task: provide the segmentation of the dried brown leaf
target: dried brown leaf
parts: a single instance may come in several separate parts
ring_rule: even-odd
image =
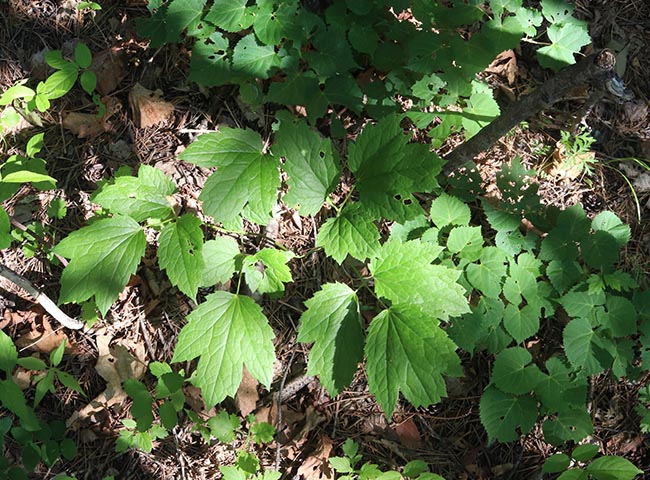
[[[319,442],[317,450],[311,455],[307,457],[298,469],[298,475],[301,476],[303,480],[329,480],[334,478],[334,473],[328,461],[333,447],[332,441],[328,436],[324,435],[319,438]]]
[[[134,120],[135,124],[140,128],[144,128],[158,124],[170,118],[174,110],[174,105],[166,101],[162,97],[163,94],[161,90],[152,91],[147,89],[138,83],[136,83],[129,93],[129,102]]]
[[[259,399],[259,395],[257,389],[259,383],[248,371],[244,366],[243,370],[243,374],[241,383],[235,395],[235,402],[240,411],[242,417],[246,417],[256,409],[257,402]]]
[[[127,59],[124,50],[120,47],[112,47],[96,54],[93,58],[93,60],[89,69],[96,74],[97,80],[96,90],[103,96],[107,95],[115,90],[119,84],[127,76]]]
[[[405,421],[392,427],[393,430],[397,435],[400,441],[406,448],[417,449],[421,447],[421,437],[418,429],[412,417]]]

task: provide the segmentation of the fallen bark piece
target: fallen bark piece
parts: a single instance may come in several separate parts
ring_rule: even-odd
[[[163,92],[160,90],[152,91],[147,89],[138,83],[136,83],[129,93],[129,102],[134,120],[134,123],[140,128],[146,128],[160,123],[170,118],[174,110],[174,106],[162,98]]]

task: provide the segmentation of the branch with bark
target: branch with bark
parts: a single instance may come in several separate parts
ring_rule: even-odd
[[[615,56],[610,50],[603,50],[586,57],[561,71],[533,92],[513,103],[497,118],[475,135],[448,154],[445,158],[447,161],[443,170],[445,175],[449,175],[465,164],[472,161],[478,154],[487,150],[502,137],[521,122],[535,115],[542,110],[565,98],[570,91],[579,86],[589,83],[599,90],[606,91],[611,91],[609,84],[614,76]]]

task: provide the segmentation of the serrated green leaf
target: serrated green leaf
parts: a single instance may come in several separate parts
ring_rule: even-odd
[[[543,424],[543,431],[545,441],[557,446],[569,441],[580,441],[593,433],[593,427],[589,413],[584,409],[571,409],[563,411],[554,419],[547,419]]]
[[[584,462],[590,460],[597,455],[600,449],[599,445],[591,444],[583,444],[576,447],[571,454],[571,457],[576,460]]]
[[[302,316],[297,340],[305,343],[314,342],[309,354],[308,375],[318,375],[321,382],[331,395],[336,395],[351,382],[359,363],[363,358],[363,333],[358,301],[356,293],[344,284],[337,283],[323,285],[322,289],[305,303],[306,309]]]
[[[211,286],[228,281],[236,270],[236,258],[240,253],[239,247],[237,243],[233,238],[224,236],[207,241],[203,246],[203,255],[205,266],[201,278],[200,286]]]
[[[576,20],[575,22],[560,24],[551,24],[546,32],[552,45],[542,47],[537,50],[537,58],[541,66],[558,70],[568,65],[575,63],[574,54],[579,52],[582,47],[591,43],[591,38],[589,35],[586,22]]]
[[[10,337],[0,330],[0,369],[4,370],[9,376],[16,364],[18,358],[18,354],[15,346],[13,342]]]
[[[247,0],[215,0],[209,11],[205,17],[206,21],[213,23],[222,29],[228,32],[239,32],[246,29],[252,25],[254,17],[246,8]]]
[[[308,120],[313,123],[319,118],[323,116],[327,111],[328,101],[324,94],[320,88],[320,83],[313,72],[302,72],[287,78],[282,82],[273,82],[270,86],[266,99],[270,102],[274,102],[286,105],[300,105],[306,107]]]
[[[221,32],[214,32],[207,39],[197,41],[194,45],[192,52],[189,75],[187,80],[194,81],[206,87],[224,85],[240,79],[232,70],[232,63],[229,57],[229,42]],[[199,141],[206,135],[202,135],[193,144]]]
[[[519,436],[517,429],[521,429],[522,434],[527,434],[536,422],[538,413],[536,401],[532,397],[527,395],[517,396],[505,393],[493,386],[489,386],[483,393],[480,402],[480,415],[481,421],[487,432],[490,444],[495,440],[502,442],[508,442],[516,440]]]
[[[546,274],[556,291],[561,294],[564,293],[576,284],[582,275],[581,266],[576,262],[564,262],[557,260],[553,260],[547,265]]]
[[[331,257],[341,265],[348,254],[357,259],[363,261],[367,258],[376,255],[380,246],[379,241],[380,236],[379,231],[371,218],[361,209],[348,206],[337,216],[328,219],[319,229],[317,239],[317,246],[323,247],[327,255]]]
[[[630,461],[624,458],[616,456],[604,456],[596,459],[587,466],[586,471],[590,474],[597,480],[631,480],[640,474],[643,474],[643,471],[634,466]]]
[[[456,346],[442,329],[437,326],[437,319],[424,311],[409,305],[401,307],[395,306],[383,311],[375,317],[369,326],[365,349],[367,360],[366,368],[370,390],[374,395],[388,418],[392,415],[400,390],[410,403],[417,407],[436,403],[447,394],[443,374],[459,375],[461,362],[455,352]]]
[[[457,198],[447,194],[443,194],[432,202],[430,210],[430,218],[439,229],[448,225],[463,226],[468,226],[470,220],[471,212],[467,204]]]
[[[469,264],[466,268],[466,275],[468,280],[473,287],[479,290],[488,297],[496,298],[501,294],[503,279],[506,273],[506,256],[502,251],[495,247],[484,247],[481,253],[480,260],[480,264]]]
[[[543,410],[549,413],[555,413],[570,409],[575,409],[585,405],[586,400],[587,390],[587,384],[584,378],[573,379],[573,370],[566,365],[562,360],[557,357],[552,357],[545,363],[548,373],[537,386],[535,390],[542,402]]]
[[[253,27],[258,38],[266,45],[276,45],[280,44],[283,38],[291,38],[296,35],[296,31],[295,19],[299,3],[295,0],[278,2],[272,1],[258,2],[259,8],[255,16]]]
[[[159,406],[158,411],[159,416],[162,424],[166,429],[171,431],[177,424],[178,420],[176,409],[171,401],[166,401]]]
[[[616,239],[619,247],[623,246],[630,240],[631,234],[630,227],[622,222],[613,212],[607,211],[603,211],[596,216],[592,221],[592,229],[595,231],[603,231],[608,233]]]
[[[207,0],[173,0],[167,4],[164,19],[164,23],[165,39],[166,43],[171,43],[180,42],[181,38],[181,33],[187,28],[192,28],[194,24],[198,23],[203,14],[203,9]]]
[[[249,77],[265,79],[269,78],[273,69],[280,66],[280,60],[273,47],[259,44],[253,32],[240,40],[235,47],[233,53],[233,69],[239,73]]]
[[[141,165],[137,177],[127,176],[116,177],[112,182],[105,185],[91,197],[92,201],[100,205],[111,212],[132,217],[137,222],[141,222],[149,218],[154,218],[164,220],[172,214],[172,207],[167,197],[173,194],[176,190],[175,183],[159,169],[146,165]]]
[[[13,238],[10,233],[11,225],[9,217],[7,213],[4,208],[0,207],[0,250],[8,247],[11,245]]]
[[[201,229],[202,221],[193,214],[185,214],[173,222],[166,224],[161,231],[159,241],[158,256],[160,267],[165,270],[171,282],[192,299],[196,299],[196,294],[201,282],[201,277],[205,264],[202,252],[203,244],[203,233]]]
[[[367,125],[349,150],[348,163],[355,176],[361,202],[377,215],[398,221],[409,220],[403,210],[415,207],[417,201],[409,197],[413,192],[429,192],[438,186],[436,178],[441,169],[442,163],[441,159],[422,144],[408,144],[409,138],[404,134],[400,125],[400,115],[390,115],[374,125]],[[420,213],[417,208],[415,214]]]
[[[634,305],[626,298],[613,295],[608,295],[605,303],[606,311],[598,315],[597,318],[601,325],[608,329],[614,337],[623,337],[637,333],[637,314]]]
[[[528,351],[521,347],[513,347],[500,352],[495,361],[492,374],[491,381],[496,386],[505,393],[520,394],[528,393],[535,388],[538,383],[542,380],[543,375],[538,366],[531,364],[532,356]]]
[[[603,371],[611,365],[613,359],[608,350],[607,340],[602,339],[594,330],[589,320],[585,318],[577,318],[568,323],[563,332],[564,347],[567,357],[575,369],[581,369],[587,375],[594,375]]]
[[[207,421],[207,424],[211,431],[211,434],[223,443],[232,443],[234,440],[236,431],[240,426],[239,418],[236,415],[228,414],[224,409]]]
[[[480,227],[459,226],[461,227],[455,227],[449,232],[449,236],[447,242],[447,249],[452,253],[456,253],[459,257],[467,260],[471,262],[477,260],[481,255],[483,248],[483,237]]]
[[[506,307],[503,319],[503,325],[507,332],[519,343],[533,336],[538,332],[540,325],[540,319],[541,313],[539,307],[530,304],[520,307],[516,304],[509,303]]]
[[[207,297],[205,301],[187,317],[189,323],[180,332],[172,361],[177,362],[187,361],[199,357],[197,369],[190,380],[200,388],[207,405],[213,406],[219,403],[227,396],[234,396],[241,382],[243,364],[253,376],[268,388],[272,378],[274,357],[273,332],[260,307],[249,297],[222,291],[217,291]]]
[[[255,254],[247,257],[243,260],[243,271],[246,276],[246,281],[251,291],[274,296],[281,295],[284,291],[284,283],[292,282],[292,275],[287,263],[293,256],[292,252],[278,250],[271,248],[264,248]]]
[[[554,454],[545,460],[542,470],[545,473],[557,473],[561,472],[565,470],[569,467],[571,459],[568,455],[564,454]]]
[[[286,115],[282,115],[280,126],[276,134],[276,143],[273,148],[274,153],[285,158],[285,162],[282,167],[289,177],[287,181],[290,188],[283,201],[292,207],[298,206],[302,215],[313,215],[319,212],[327,196],[337,185],[340,174],[340,166],[334,149],[330,140],[323,137],[315,131],[309,128],[304,120],[293,120]]]
[[[466,138],[470,138],[476,134],[493,120],[499,116],[500,110],[498,105],[491,94],[485,93],[473,92],[471,96],[467,101],[467,106],[463,108],[462,125],[465,130],[465,134]]]
[[[274,436],[276,432],[275,428],[267,422],[256,422],[251,426],[250,431],[252,435],[254,442],[258,444],[269,443],[272,441]]]
[[[619,243],[612,235],[604,231],[600,230],[585,238],[581,243],[581,251],[582,257],[585,263],[593,268],[607,270],[611,268],[617,260],[619,252]]]
[[[71,260],[63,272],[61,279],[61,291],[59,299],[61,303],[77,302],[82,303],[94,296],[98,310],[104,315],[129,281],[130,276],[135,273],[146,248],[146,239],[143,229],[131,218],[117,215],[111,218],[103,219],[73,232],[56,246],[53,251]]]
[[[124,381],[123,387],[126,392],[133,401],[131,408],[131,413],[134,417],[137,423],[137,428],[139,432],[145,432],[150,428],[154,420],[152,411],[153,405],[153,400],[145,385],[141,382],[131,378]]]
[[[418,305],[432,315],[442,320],[447,320],[449,316],[457,316],[470,311],[463,287],[456,283],[461,272],[439,265],[429,264],[440,254],[440,246],[431,243],[418,241],[401,242],[389,239],[381,248],[376,258],[371,261],[369,267],[375,281],[375,292],[381,297],[388,298],[395,304],[405,304]]]
[[[261,137],[257,133],[247,129],[222,128],[219,132],[203,135],[180,155],[181,159],[200,166],[209,167],[218,166],[218,170],[209,177],[199,197],[203,202],[204,211],[219,221],[225,222],[232,221],[247,205],[257,217],[255,221],[265,218],[264,223],[270,218],[271,209],[275,203],[280,182],[278,171],[278,161],[262,151],[263,146]]]
[[[561,297],[559,300],[569,316],[574,318],[577,317],[581,317],[590,318],[595,312],[597,307],[605,304],[606,299],[604,291],[595,292],[591,294],[585,291],[573,290]]]

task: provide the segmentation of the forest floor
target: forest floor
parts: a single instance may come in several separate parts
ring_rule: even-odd
[[[83,41],[94,54],[106,92],[110,92],[110,115],[98,124],[75,123],[69,113],[88,111],[92,106],[86,96],[69,94],[57,101],[38,128],[27,127],[5,138],[0,148],[2,158],[20,150],[33,133],[45,131],[45,156],[50,174],[58,180],[58,189],[39,194],[26,186],[4,204],[16,229],[42,225],[41,243],[26,240],[0,252],[0,260],[57,299],[61,269],[47,260],[47,248],[83,224],[93,208],[88,198],[101,180],[112,177],[120,167],[157,166],[177,182],[181,208],[194,209],[206,173],[176,158],[199,133],[223,126],[248,126],[268,135],[273,112],[250,114],[237,99],[235,86],[206,90],[186,80],[190,57],[182,44],[152,50],[136,33],[134,19],[147,13],[139,1],[105,1],[94,18],[75,9],[75,0],[12,0],[0,3],[0,91],[27,77],[34,83],[46,75],[42,53],[57,48],[69,55],[76,41]],[[296,329],[305,301],[324,283],[340,276],[339,267],[317,251],[292,263],[294,279],[282,300],[264,309],[276,333],[277,366],[273,390],[297,381],[300,387],[279,406],[272,395],[249,380],[236,399],[221,406],[232,412],[252,412],[258,419],[280,422],[277,441],[257,451],[263,464],[276,467],[288,478],[333,479],[325,459],[341,454],[340,445],[347,437],[358,441],[364,458],[386,468],[404,465],[409,460],[422,459],[448,479],[539,478],[540,466],[554,448],[542,441],[541,425],[515,443],[489,445],[479,418],[479,398],[489,379],[489,357],[478,354],[464,363],[472,375],[449,385],[449,398],[432,407],[416,409],[402,402],[389,423],[368,392],[364,373],[360,370],[349,389],[331,399],[315,380],[303,377],[306,349],[296,341]],[[171,286],[150,253],[105,320],[98,321],[91,330],[74,332],[57,328],[29,298],[7,281],[0,282],[0,326],[24,352],[45,356],[65,338],[71,346],[60,367],[77,377],[87,397],[62,388],[43,400],[41,410],[58,419],[71,419],[71,434],[79,446],[76,459],[39,472],[34,478],[50,478],[63,471],[80,479],[100,479],[111,474],[120,479],[220,479],[219,466],[231,463],[240,444],[204,443],[188,423],[156,443],[152,452],[115,453],[115,440],[130,406],[125,398],[113,398],[112,408],[87,408],[88,402],[106,390],[106,382],[95,368],[99,359],[126,351],[140,362],[170,361],[177,336],[194,304]],[[569,154],[559,145],[560,131],[574,129],[587,93],[582,90],[510,133],[479,159],[488,192],[494,170],[519,154],[527,167],[536,169],[544,202],[564,207],[580,202],[591,216],[610,209],[632,227],[633,237],[623,254],[622,267],[643,279],[650,271],[650,177],[630,159],[650,159],[650,3],[646,0],[577,0],[578,15],[589,21],[594,49],[608,47],[619,50],[619,73],[637,98],[622,105],[604,98],[584,118],[597,142],[579,154],[594,169],[590,175],[564,167]],[[595,429],[592,441],[600,445],[602,454],[623,455],[650,476],[650,437],[640,432],[635,406],[640,382],[617,382],[603,376],[592,381],[590,405]],[[537,87],[551,75],[536,64],[526,47],[497,61],[483,74],[504,104]],[[280,212],[276,241],[299,255],[313,251],[315,234],[325,217],[301,218],[289,210]],[[69,214],[56,220],[46,213],[55,198],[65,198]],[[189,389],[185,392],[199,412],[203,409],[199,395]],[[131,93],[137,83],[156,93],[144,94],[144,100]],[[144,382],[153,387],[155,378],[145,375]],[[256,237],[251,236],[249,248],[258,248]],[[5,454],[15,455],[8,443]],[[448,143],[440,154],[454,147]]]

